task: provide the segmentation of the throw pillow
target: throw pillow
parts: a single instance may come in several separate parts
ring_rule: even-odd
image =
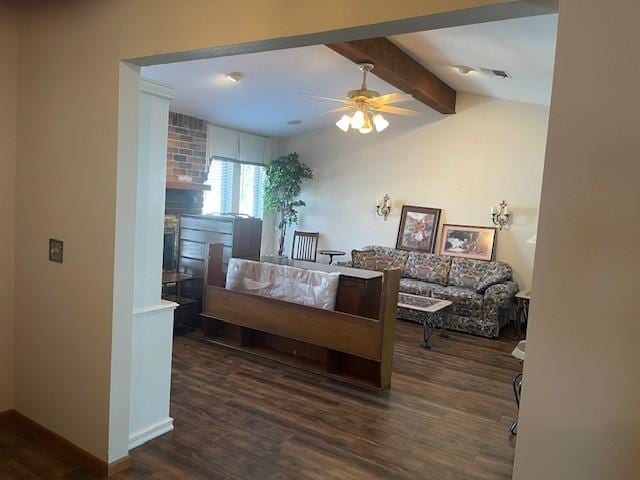
[[[474,286],[475,291],[482,294],[490,287],[508,281],[512,279],[512,270],[510,266],[503,262],[488,262],[484,275]]]
[[[404,277],[411,278],[431,283],[447,286],[448,277],[451,264],[451,257],[419,252],[410,252],[408,256],[404,272]]]
[[[352,262],[353,267],[356,268],[368,270],[376,270],[376,252],[373,250],[366,250],[362,251],[358,250],[352,250],[351,254]]]

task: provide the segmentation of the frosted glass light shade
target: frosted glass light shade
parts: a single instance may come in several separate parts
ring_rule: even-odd
[[[389,122],[380,114],[376,114],[373,118],[373,122],[375,126],[377,132],[381,132],[389,126]]]
[[[351,123],[351,119],[348,115],[344,114],[336,123],[336,126],[344,132],[348,132]]]
[[[364,113],[360,110],[357,110],[353,115],[351,119],[351,128],[358,129],[362,129],[365,123],[365,117]]]

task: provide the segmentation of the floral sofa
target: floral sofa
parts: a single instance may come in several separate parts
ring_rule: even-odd
[[[508,321],[508,312],[518,291],[518,284],[512,280],[512,269],[507,263],[496,261],[483,261],[416,252],[409,252],[381,246],[368,246],[361,250],[353,250],[351,262],[337,262],[337,264],[378,271],[390,268],[399,268],[403,270],[403,277],[400,282],[400,292],[453,301],[449,314],[448,329],[494,338],[498,337],[500,330]],[[402,319],[420,322],[422,313],[403,309],[400,314]]]

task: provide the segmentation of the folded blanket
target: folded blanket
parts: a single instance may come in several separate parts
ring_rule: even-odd
[[[294,267],[234,258],[229,260],[226,282],[226,288],[236,291],[244,292],[310,306],[330,310],[334,310],[340,274],[303,269]]]

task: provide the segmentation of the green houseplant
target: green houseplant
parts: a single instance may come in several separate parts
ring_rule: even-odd
[[[294,152],[276,159],[269,164],[266,169],[265,196],[265,210],[279,213],[280,219],[278,226],[280,233],[278,252],[279,257],[283,255],[284,244],[286,232],[288,226],[298,222],[298,207],[305,206],[305,202],[298,199],[301,191],[301,186],[304,181],[313,178],[313,174],[310,168],[298,161],[298,154]]]

